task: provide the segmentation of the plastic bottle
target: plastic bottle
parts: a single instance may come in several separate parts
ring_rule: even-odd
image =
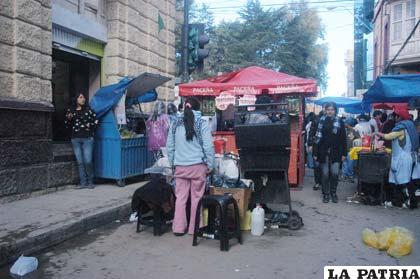
[[[251,235],[257,236],[261,236],[264,232],[264,217],[265,213],[263,208],[258,204],[253,210],[252,212]]]

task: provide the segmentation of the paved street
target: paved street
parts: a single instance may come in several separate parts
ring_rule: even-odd
[[[353,192],[355,185],[348,183],[340,183],[340,196],[341,200],[339,204],[322,204],[318,193],[311,190],[312,177],[308,175],[305,182],[306,186],[303,191],[292,192],[296,208],[304,218],[305,226],[301,231],[290,231],[286,229],[274,230],[261,237],[255,237],[245,232],[244,245],[239,245],[233,240],[230,252],[220,252],[217,240],[202,240],[198,247],[191,247],[191,236],[175,237],[170,232],[160,237],[153,237],[151,230],[136,234],[134,224],[115,222],[105,227],[93,230],[86,234],[64,243],[38,256],[40,260],[40,269],[30,278],[146,278],[223,278],[322,278],[324,265],[417,265],[420,261],[420,243],[416,242],[412,254],[399,260],[393,259],[384,253],[366,247],[361,240],[361,232],[363,228],[368,227],[379,230],[387,226],[403,226],[413,231],[418,239],[420,235],[420,210],[411,210],[392,208],[375,207],[346,203],[344,198]],[[3,269],[1,278],[7,278],[7,270]]]

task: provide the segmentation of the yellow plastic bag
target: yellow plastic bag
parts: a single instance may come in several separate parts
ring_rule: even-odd
[[[411,253],[413,244],[415,240],[413,233],[406,229],[402,227],[393,227],[391,228],[386,228],[380,232],[376,233],[373,231],[367,228],[363,230],[362,235],[363,240],[366,245],[376,248],[380,250],[386,250],[388,254],[393,257],[398,258],[407,255]]]
[[[246,231],[251,230],[251,221],[252,213],[249,209],[248,211],[246,211],[244,216],[241,221],[241,230]]]
[[[377,233],[378,237],[378,249],[383,250],[388,250],[395,238],[395,231],[391,228],[386,228],[380,232]]]
[[[366,228],[362,231],[362,238],[364,243],[369,246],[377,249],[378,247],[378,240],[377,235],[373,230]]]
[[[400,227],[394,227],[393,229],[393,233],[391,234],[392,242],[392,243],[387,251],[388,255],[389,255],[396,258],[400,258],[411,253],[413,244],[414,242],[414,237],[412,233],[408,230],[404,228]]]

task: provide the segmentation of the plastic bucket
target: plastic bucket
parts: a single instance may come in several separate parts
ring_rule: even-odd
[[[218,154],[222,154],[226,153],[223,151],[225,151],[226,143],[225,139],[215,139],[213,142],[215,150],[215,153]]]

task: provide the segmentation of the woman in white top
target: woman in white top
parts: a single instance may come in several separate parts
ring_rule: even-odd
[[[368,122],[368,118],[366,115],[362,114],[363,115],[359,115],[358,118],[357,117],[359,123],[356,125],[354,129],[359,133],[360,137],[367,136],[371,136],[372,134],[373,133],[371,124]]]

